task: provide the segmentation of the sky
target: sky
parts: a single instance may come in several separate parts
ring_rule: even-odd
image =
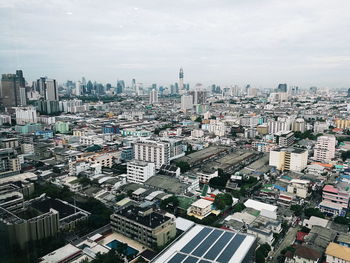
[[[124,79],[128,85],[133,77],[138,82],[148,85],[152,83],[167,85],[177,81],[179,68],[183,66],[185,83],[210,85],[215,83],[223,86],[235,84],[242,85],[250,84],[258,88],[274,88],[280,83],[305,87],[313,86],[335,88],[350,87],[350,0],[167,0],[0,0],[0,73],[13,73],[17,69],[22,69],[27,80],[32,81],[44,75],[62,82],[68,80],[79,80],[82,76],[99,82],[115,84],[117,80]]]

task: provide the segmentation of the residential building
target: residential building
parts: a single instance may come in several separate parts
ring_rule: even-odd
[[[310,192],[309,193],[310,182],[309,180],[293,179],[292,179],[288,185],[287,188],[287,192],[295,194],[296,196],[304,199],[309,196]]]
[[[155,175],[155,164],[153,163],[142,161],[136,160],[134,160],[127,163],[127,181],[129,182],[138,183],[142,184],[143,183],[151,177]]]
[[[4,139],[0,139],[0,148],[9,148],[14,149],[18,147],[19,145],[18,138],[2,138]]]
[[[70,123],[66,122],[59,121],[55,123],[55,128],[56,132],[62,133],[65,134],[63,133],[68,133],[69,131],[69,124]]]
[[[280,148],[275,150],[271,150],[270,153],[269,161],[269,165],[272,166],[277,167],[275,168],[282,171],[287,170],[292,171],[299,172],[306,168],[307,164],[308,156],[308,151],[304,149],[294,148],[291,147],[287,148]]]
[[[335,149],[337,141],[334,135],[323,135],[325,136],[320,136],[317,138],[317,142],[314,149],[314,159],[321,162],[327,163],[334,159],[335,155]]]
[[[192,110],[193,106],[193,97],[194,96],[185,94],[181,96],[181,111],[185,112],[189,110]]]
[[[191,204],[192,205],[188,208],[187,213],[189,216],[193,216],[199,219],[202,219],[210,214],[212,209],[211,208],[212,204],[214,204],[210,201],[205,199],[200,199],[198,200]]]
[[[347,210],[349,206],[350,194],[350,185],[346,183],[341,182],[334,186],[332,185],[325,185],[323,189],[322,196],[322,202],[320,203],[320,207],[321,211],[331,214],[344,216],[345,211]]]
[[[174,238],[176,234],[176,228],[175,224],[174,219],[156,212],[151,208],[143,208],[132,205],[116,211],[111,216],[111,225],[113,230],[133,239],[149,247],[153,247],[157,246],[160,247],[166,244]]]
[[[17,156],[17,152],[15,150],[11,149],[1,149],[0,152],[0,178],[3,177],[15,174],[20,172],[21,168],[20,160]]]
[[[326,256],[326,262],[329,263],[350,263],[350,248],[345,246],[340,245],[336,243],[331,242],[327,247],[325,254]]]
[[[305,246],[299,245],[295,247],[295,251],[294,252],[288,251],[286,254],[286,258],[285,263],[319,263],[321,262],[322,254],[318,250]]]
[[[294,142],[295,139],[294,134],[293,132],[289,131],[280,131],[275,134],[275,140],[278,145],[278,146],[283,147],[287,147],[291,146]]]
[[[306,124],[304,119],[302,118],[297,118],[297,120],[296,118],[292,124],[292,131],[297,132],[299,132],[304,133],[306,130]]]
[[[16,124],[21,125],[33,123],[37,123],[37,115],[36,108],[34,107],[17,107],[15,108],[16,120]]]
[[[141,140],[134,143],[134,158],[137,160],[156,163],[155,164],[156,169],[158,169],[164,164],[169,164],[170,160],[170,147],[169,143],[165,142],[158,141],[152,140]]]
[[[158,91],[156,89],[152,89],[150,93],[149,102],[149,104],[157,104],[158,102]]]

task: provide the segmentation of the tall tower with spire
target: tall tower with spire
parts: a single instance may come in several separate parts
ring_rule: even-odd
[[[181,92],[184,88],[183,78],[184,76],[183,70],[184,69],[180,68],[179,77],[179,89]]]

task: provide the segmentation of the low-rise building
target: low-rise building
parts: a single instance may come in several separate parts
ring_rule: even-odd
[[[212,209],[211,210],[212,203],[211,201],[203,199],[200,199],[191,204],[191,205],[188,209],[187,213],[189,216],[193,216],[197,218],[202,219],[210,214]]]
[[[139,183],[143,183],[149,179],[151,177],[155,175],[155,164],[150,162],[138,161],[139,160],[134,160],[127,163],[127,180],[128,182]]]
[[[350,248],[345,246],[340,245],[332,242],[328,246],[325,253],[326,255],[326,262],[329,263],[350,263]]]
[[[133,239],[149,247],[162,246],[166,244],[175,237],[176,233],[176,226],[173,218],[168,217],[160,214],[156,212],[154,212],[152,208],[143,208],[132,205],[116,211],[115,213],[111,215],[111,225],[113,230]]]

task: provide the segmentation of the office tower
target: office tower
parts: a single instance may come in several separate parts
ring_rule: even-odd
[[[11,107],[25,105],[22,103],[26,103],[26,97],[24,100],[25,92],[25,79],[24,79],[22,70],[18,70],[17,69],[16,74],[2,74],[1,85],[2,89],[1,96],[1,103],[3,107]],[[22,87],[24,90],[20,91]],[[24,96],[23,94],[24,91]]]
[[[154,90],[151,90],[150,94],[149,101],[150,104],[154,104],[158,103],[158,91],[156,89],[152,89]]]
[[[112,90],[111,89],[112,87],[110,83],[107,83],[106,86],[106,91]]]
[[[347,92],[347,97],[350,97],[350,87]]]
[[[164,164],[169,164],[169,159],[170,153],[169,155],[170,148],[169,143],[156,141],[154,140],[143,140],[136,142],[134,145],[134,158],[137,160],[155,163],[156,169],[158,169]]]
[[[57,83],[55,79],[49,79],[46,77],[41,77],[41,78],[37,80],[37,84],[36,86],[37,90],[45,100],[50,101],[58,101],[59,99],[58,94],[58,90]]]
[[[82,83],[79,81],[78,80],[75,84],[75,94],[76,96],[80,96],[82,92]]]
[[[15,108],[16,120],[16,124],[21,125],[23,125],[29,123],[37,123],[37,115],[36,108],[34,107],[17,107]]]
[[[318,89],[319,88],[312,86],[314,87],[311,87],[309,88],[309,92],[312,94],[316,94]]]
[[[86,91],[83,93],[91,94],[93,89],[93,83],[89,80],[86,85]]]
[[[295,148],[289,147],[291,148],[280,148],[275,150],[271,150],[270,152],[269,161],[269,165],[272,166],[276,167],[276,169],[283,171],[285,170],[299,172],[305,169],[307,165],[308,155],[308,151],[303,149]]]
[[[182,94],[181,101],[181,109],[184,113],[185,112],[188,110],[192,110],[193,106],[193,97],[192,95],[188,95],[184,94],[183,96]]]
[[[325,136],[320,136],[317,138],[317,142],[314,149],[314,159],[318,161],[325,162],[325,163],[329,162],[335,157],[335,153],[336,139],[334,135],[323,135]]]
[[[181,92],[184,88],[184,82],[183,84],[184,77],[184,73],[182,68],[180,68],[179,77],[179,89]]]
[[[132,84],[131,88],[134,92],[136,89],[136,80],[134,79],[132,79]]]
[[[117,84],[116,94],[120,94],[123,93],[123,92],[125,88],[125,82],[122,80],[119,81],[118,79]]]
[[[277,92],[287,92],[287,84],[279,84],[277,88]]]

